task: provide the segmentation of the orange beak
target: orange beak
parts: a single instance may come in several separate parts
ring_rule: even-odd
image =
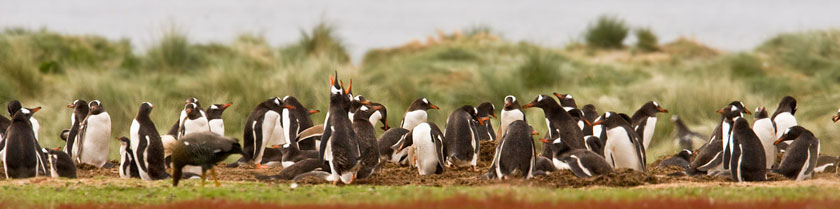
[[[724,108],[726,107],[722,108],[716,111],[718,113],[723,114],[724,112]]]
[[[783,136],[779,138],[779,139],[774,142],[774,145],[776,145],[784,141],[785,141],[786,137],[786,135],[783,135]]]
[[[490,120],[490,118],[488,117],[479,117],[479,120],[478,121],[480,125],[484,125],[484,121]]]
[[[365,100],[367,101],[360,101],[361,104],[366,105],[370,105],[371,103],[372,102]]]
[[[56,151],[60,151],[61,149],[61,147],[56,147],[55,149]]]
[[[567,96],[565,94],[561,94],[554,92],[556,93],[552,93],[557,97],[563,98]]]
[[[37,107],[33,109],[32,110],[33,113],[40,111],[38,110],[41,110],[41,107]]]
[[[593,124],[589,121],[587,119],[583,119],[583,120],[585,123],[586,124],[588,125],[586,126],[593,126]]]
[[[192,111],[192,109],[186,109],[186,111],[185,109],[186,113],[191,113]]]
[[[151,105],[151,108],[155,108],[155,105]]]
[[[543,138],[544,139],[540,139],[541,142],[548,144],[550,142],[548,140]]]
[[[751,115],[751,112],[749,110],[745,109],[745,113],[749,115]]]
[[[335,78],[331,75],[329,79],[330,79],[330,86],[334,86],[335,82]]]
[[[279,149],[282,147],[279,145],[272,145],[272,148]]]
[[[840,112],[838,112],[838,113],[834,115],[832,119],[834,123],[835,122],[836,123],[839,119],[840,121]]]
[[[284,107],[288,109],[293,110],[295,109],[295,107],[290,105],[284,105]]]
[[[309,110],[308,113],[311,114],[315,114],[321,112],[318,110]]]
[[[530,108],[535,106],[535,104],[533,103],[529,103],[527,104],[523,106],[522,105],[522,109],[525,109]]]
[[[599,125],[603,123],[603,120],[600,120],[596,121],[597,122],[591,124],[591,126],[594,126]]]
[[[230,103],[225,104],[221,107],[226,108],[232,105],[233,103],[232,102]]]
[[[66,106],[69,108],[74,108],[74,104],[70,104]]]
[[[429,104],[432,109],[440,109],[438,107],[433,104]]]
[[[374,109],[372,110],[380,110],[383,108],[380,106],[376,106],[372,108]]]
[[[531,135],[536,135],[534,136],[539,135],[539,133],[535,131],[532,131]]]
[[[352,84],[352,79],[351,79],[346,90],[345,89],[345,94],[349,94],[351,92]],[[343,82],[342,85],[343,87]]]
[[[493,118],[498,119],[496,114],[494,111],[492,114]]]
[[[659,111],[663,113],[668,113],[668,110],[660,107],[658,107],[658,111]]]

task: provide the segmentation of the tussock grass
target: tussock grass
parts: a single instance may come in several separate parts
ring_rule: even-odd
[[[624,20],[614,16],[602,15],[593,23],[589,26],[584,35],[587,44],[591,47],[609,49],[619,49],[624,47],[623,42],[629,33],[629,28]]]

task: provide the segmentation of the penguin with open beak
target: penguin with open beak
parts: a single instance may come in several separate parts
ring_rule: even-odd
[[[330,105],[327,119],[325,123],[323,136],[321,136],[319,158],[330,165],[331,174],[325,179],[336,184],[340,181],[345,184],[352,184],[357,177],[357,173],[360,168],[359,160],[361,156],[360,146],[348,114],[350,107],[351,99],[343,87],[339,85],[337,71],[335,77],[331,77],[330,92]]]

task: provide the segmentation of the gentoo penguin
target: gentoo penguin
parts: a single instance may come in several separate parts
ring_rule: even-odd
[[[346,184],[352,184],[355,180],[357,172],[359,168],[360,148],[348,114],[351,99],[339,84],[336,71],[336,76],[331,78],[330,91],[330,102],[328,114],[328,118],[325,122],[324,131],[320,142],[319,159],[326,161],[329,165],[331,173],[326,180],[336,184],[340,181]]]
[[[614,112],[608,112],[597,119],[594,125],[602,124],[607,133],[607,140],[604,146],[604,156],[606,161],[615,168],[628,168],[644,172],[646,169],[646,162],[645,149],[639,140],[636,132],[631,129],[628,121]]]
[[[5,132],[8,127],[11,123],[11,120],[10,120],[4,116],[0,115],[0,139],[6,138],[5,137]]]
[[[731,128],[731,123],[727,123],[727,118],[742,117],[744,113],[751,114],[744,106],[743,102],[737,101],[733,101],[723,108],[717,111],[721,116],[720,121],[709,138],[707,143],[702,146],[697,152],[697,156],[691,163],[690,167],[687,171],[688,175],[705,174],[712,175],[723,171],[724,145],[723,146],[724,136],[728,138]],[[723,134],[724,130],[726,130],[727,134]]]
[[[383,129],[382,130],[386,131],[390,129],[390,127],[387,122],[387,110],[385,106],[379,103],[371,103],[370,107],[375,108],[373,107],[378,107],[379,109],[374,112],[369,119],[374,126],[375,126],[377,120],[381,121],[383,124],[383,126],[379,128]]]
[[[758,136],[754,133],[746,119],[739,117],[735,119],[731,139],[732,147],[730,165],[732,179],[738,182],[749,181],[761,181],[766,180],[766,175],[765,156],[762,144]]]
[[[275,97],[267,100],[256,106],[248,118],[245,124],[243,141],[245,154],[243,158],[249,159],[257,165],[257,168],[267,168],[267,166],[262,165],[264,150],[268,145],[283,144],[281,138],[283,138],[282,127],[279,123],[280,119],[280,114],[284,108],[291,109],[295,108],[289,105],[285,105],[280,98]]]
[[[194,132],[209,130],[209,124],[203,121],[207,120],[206,114],[201,107],[200,103],[197,98],[192,97],[185,100],[185,108],[181,110],[178,120],[171,128],[168,133],[168,135],[172,135],[176,139],[181,136],[185,135],[184,131]],[[193,116],[193,118],[201,118],[204,120],[196,120],[191,122],[199,122],[197,123],[192,123],[184,130],[182,128],[185,124],[184,120],[188,118],[188,114],[186,110],[188,106],[192,106],[192,110],[197,110],[200,116]],[[191,130],[194,125],[201,126],[200,130]],[[194,106],[190,105],[194,103]]]
[[[570,148],[570,150],[579,149],[585,149],[584,141],[582,132],[578,125],[571,115],[560,106],[555,100],[548,96],[544,95],[538,95],[534,100],[524,106],[523,109],[534,107],[542,108],[545,115],[547,128],[548,128],[548,137],[546,138],[553,139],[562,138],[564,144]],[[541,155],[547,158],[555,158],[555,152],[552,151],[553,147],[550,142],[549,146],[545,146]]]
[[[443,144],[443,135],[437,125],[433,123],[421,123],[414,128],[412,132],[412,145],[407,148],[413,149],[414,157],[411,164],[417,167],[419,175],[438,174],[442,174],[444,171],[444,163],[446,160],[445,151],[445,147]]]
[[[480,140],[487,140],[496,141],[496,136],[491,122],[492,121],[488,120],[483,122],[484,124],[477,127],[477,132],[480,134],[478,135]],[[491,115],[493,118],[497,118],[497,115],[495,113],[495,107],[492,103],[488,102],[480,103],[477,109],[477,116],[481,118],[489,118]]]
[[[427,98],[418,98],[410,104],[410,105],[404,116],[400,127],[408,130],[412,130],[416,126],[421,123],[426,122],[427,118],[427,110],[432,109],[440,109],[432,103],[431,104]]]
[[[404,141],[413,139],[410,135],[411,131],[403,128],[391,128],[383,133],[377,140],[379,147],[380,159],[383,161],[387,161],[398,164],[402,162],[406,162],[407,150],[402,150],[402,152],[397,152],[398,148]]]
[[[19,110],[23,108],[21,104],[18,100],[12,100],[7,105],[10,116],[11,117],[13,117],[14,113]],[[40,126],[38,120],[37,120],[33,117],[29,117],[29,121],[36,140],[36,142],[39,138],[39,132]]]
[[[354,122],[354,115],[356,111],[358,111],[361,106],[368,105],[372,103],[369,101],[364,97],[360,95],[353,97],[351,89],[348,86],[347,93],[350,98],[351,96],[351,100],[350,107],[348,112],[348,116],[352,122],[353,120]]]
[[[603,158],[604,154],[604,142],[600,140],[600,138],[596,136],[588,135],[584,137],[584,138],[586,149],[595,152],[595,153],[601,155]]]
[[[193,133],[204,132],[210,131],[209,123],[205,112],[198,105],[198,103],[189,103],[185,105],[185,106],[183,111],[187,114],[179,120],[181,121],[179,128],[178,134],[176,138],[180,139],[182,136]]]
[[[730,169],[732,153],[733,149],[736,148],[732,141],[732,136],[734,128],[734,123],[736,118],[743,118],[743,112],[737,106],[733,105],[728,106],[718,110],[718,114],[719,113],[726,116],[723,121],[721,127],[722,135],[722,164],[723,170],[728,170]]]
[[[664,160],[656,166],[662,168],[660,167],[675,166],[680,167],[684,169],[688,169],[690,165],[689,161],[692,154],[692,151],[688,149],[683,149],[683,150],[676,154]]]
[[[231,103],[224,104],[214,104],[207,108],[206,113],[210,131],[217,134],[221,136],[225,136],[225,128],[223,119],[222,115],[225,110],[233,104]]]
[[[141,179],[148,181],[164,179],[169,177],[165,170],[164,159],[164,148],[159,134],[154,123],[149,116],[154,107],[150,102],[145,102],[140,105],[138,113],[130,126],[130,143],[133,154]]]
[[[591,124],[599,115],[595,106],[591,104],[588,104],[583,106],[581,110],[584,114],[586,125],[583,130],[583,134],[586,135],[592,135],[600,138],[601,136],[601,131],[600,126],[598,130],[599,131],[595,131],[593,126]]]
[[[775,140],[777,139],[775,133],[775,128],[772,121],[768,116],[767,110],[763,107],[758,107],[755,111],[755,117],[752,129],[757,136],[760,140],[763,147],[764,152],[765,156],[765,163],[766,169],[770,169],[776,164],[777,156],[777,150],[774,144]]]
[[[51,177],[56,178],[62,177],[63,178],[76,178],[76,167],[73,161],[69,155],[59,149],[42,149],[47,158],[48,165]]]
[[[452,166],[460,167],[465,166],[470,166],[476,171],[479,154],[479,137],[478,126],[483,126],[483,122],[488,118],[479,118],[477,115],[477,109],[469,105],[465,105],[455,110],[454,110],[447,120],[447,124],[444,134],[444,145],[446,152],[446,163],[447,167]]]
[[[93,100],[88,104],[89,108],[89,113],[80,125],[79,132],[77,136],[77,146],[74,147],[72,156],[76,164],[88,164],[100,168],[106,164],[108,160],[109,151],[109,147],[111,139],[111,122],[110,115],[106,112],[104,107],[99,100]]]
[[[497,146],[492,163],[486,176],[492,178],[504,179],[513,177],[516,172],[523,178],[526,179],[533,177],[536,169],[536,163],[537,155],[532,135],[538,135],[525,121],[519,120],[510,124],[508,128],[508,132]]]
[[[131,140],[124,136],[116,139],[120,142],[120,154],[121,158],[120,159],[119,170],[120,178],[126,179],[131,178],[140,178],[139,171],[138,166],[137,168],[137,163],[134,159],[134,153],[131,148]]]
[[[64,149],[65,152],[72,156],[75,155],[74,153],[78,152],[77,145],[78,144],[77,140],[82,121],[86,118],[89,111],[89,107],[88,103],[84,100],[76,100],[66,107],[75,109],[71,115],[71,127],[69,131],[66,139],[66,143]]]
[[[285,138],[289,141],[296,140],[301,132],[313,126],[313,123],[310,116],[320,111],[316,110],[310,110],[303,106],[301,102],[299,102],[297,98],[292,96],[287,96],[282,99],[282,102],[286,105],[293,106],[295,109],[284,108],[281,113],[281,122],[283,129]],[[298,141],[298,146],[310,150],[314,150],[316,142],[313,140],[303,139],[302,141]]]
[[[509,95],[504,98],[504,107],[501,112],[501,117],[500,122],[499,131],[497,135],[499,139],[503,138],[503,133],[505,133],[509,125],[513,122],[519,120],[526,120],[525,115],[520,105],[515,96]]]
[[[216,187],[220,186],[213,166],[222,161],[232,154],[243,154],[241,146],[236,139],[229,138],[210,132],[199,132],[186,135],[180,138],[177,144],[172,148],[173,180],[173,186],[177,186],[181,178],[182,173],[181,169],[186,165],[201,166],[201,178],[203,187],[206,177],[206,171],[209,169]]]
[[[282,155],[281,162],[284,169],[289,167],[300,161],[307,159],[318,159],[320,153],[316,150],[300,150],[296,143],[289,143],[282,145],[275,145],[272,147],[278,149]]]
[[[594,152],[583,149],[577,149],[565,153],[560,158],[561,161],[568,165],[571,171],[579,178],[583,178],[607,174],[613,172],[613,168],[607,163],[603,157]]]
[[[29,108],[18,108],[13,115],[12,113],[11,123],[6,132],[6,137],[4,140],[5,154],[2,155],[6,178],[25,178],[34,177],[40,173],[46,173],[46,160],[41,148],[35,139],[29,118],[41,108],[28,109]]]
[[[775,143],[777,144],[785,141],[792,140],[792,142],[786,151],[778,168],[777,168],[772,171],[781,174],[790,179],[794,179],[798,181],[804,180],[812,177],[818,161],[820,149],[820,140],[814,136],[812,132],[800,126],[793,126],[784,131],[783,133]]]
[[[775,112],[771,117],[776,129],[776,137],[780,136],[789,128],[797,125],[796,119],[794,116],[796,112],[797,108],[797,101],[793,97],[789,96],[785,96],[780,102]],[[790,144],[790,142],[786,142],[784,143]]]
[[[682,149],[689,150],[693,150],[693,143],[692,139],[696,137],[702,139],[706,137],[698,133],[691,131],[683,122],[680,117],[676,115],[672,115],[671,119],[676,127],[677,131],[675,138],[676,139],[675,144],[678,144]]]
[[[553,94],[557,97],[559,102],[560,106],[562,106],[564,110],[569,111],[573,109],[577,109],[578,108],[576,103],[574,99],[571,94],[562,94],[554,92]]]
[[[360,153],[360,157],[359,161],[361,168],[357,174],[357,178],[362,179],[367,178],[375,174],[379,169],[380,161],[379,146],[377,143],[374,126],[369,121],[370,116],[380,107],[369,108],[366,106],[361,106],[354,114],[353,128],[359,145]]]
[[[645,149],[647,150],[652,139],[654,132],[657,120],[656,114],[661,112],[662,113],[668,113],[668,111],[660,106],[657,102],[653,101],[649,101],[643,105],[640,109],[635,112],[631,118],[632,124],[633,129],[635,130],[643,144]]]

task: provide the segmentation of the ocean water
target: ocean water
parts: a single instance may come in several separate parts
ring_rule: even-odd
[[[167,28],[174,27],[185,33],[195,42],[231,42],[238,34],[249,33],[264,35],[273,45],[287,44],[297,39],[302,29],[307,29],[323,20],[335,24],[341,37],[357,61],[367,49],[394,46],[416,39],[424,40],[426,36],[435,34],[437,30],[451,31],[477,25],[489,26],[509,40],[523,40],[559,47],[572,40],[579,40],[586,26],[603,13],[624,18],[633,27],[651,27],[663,42],[686,36],[720,49],[734,51],[751,49],[777,33],[840,27],[840,1],[741,0],[737,1],[715,0],[693,1],[680,0],[592,1],[552,1],[546,0],[526,1],[476,0],[461,1],[443,0],[406,1],[380,0],[329,1],[325,0],[287,1],[259,0],[232,1],[212,0],[83,0],[77,1],[55,0],[0,0],[0,27],[46,28],[63,33],[102,35],[112,39],[129,38],[138,49],[142,50],[159,39]]]

